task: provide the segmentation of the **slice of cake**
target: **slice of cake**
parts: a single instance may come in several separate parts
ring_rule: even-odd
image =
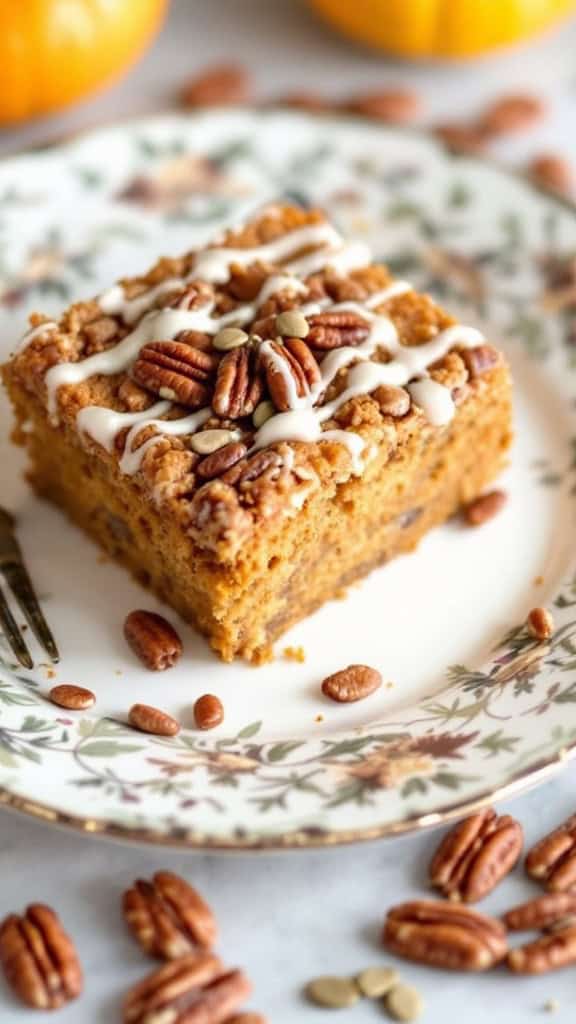
[[[197,252],[159,262],[145,277],[126,279],[95,299],[74,305],[56,323],[38,314],[3,374],[17,417],[15,440],[29,449],[32,486],[66,510],[102,547],[203,633],[223,659],[263,660],[278,635],[376,566],[414,547],[425,533],[478,495],[503,465],[511,437],[511,385],[504,359],[475,329],[458,324],[432,301],[372,262],[363,244],[345,242],[320,212],[276,205]]]

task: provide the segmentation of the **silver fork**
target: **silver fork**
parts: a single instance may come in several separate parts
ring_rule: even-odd
[[[12,515],[0,507],[0,574],[12,592],[34,634],[53,662],[58,662],[60,657],[54,638],[45,620],[34,591],[31,580],[25,565],[22,552],[15,534],[15,525]],[[22,666],[29,669],[33,668],[34,664],[26,643],[11,611],[1,586],[0,587],[0,626],[16,658]]]

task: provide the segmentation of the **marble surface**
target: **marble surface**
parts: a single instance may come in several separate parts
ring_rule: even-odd
[[[255,983],[254,1007],[266,1012],[274,1024],[309,1023],[332,1018],[302,1001],[301,988],[310,977],[322,973],[349,973],[387,960],[378,943],[385,908],[400,899],[425,895],[426,862],[437,838],[427,835],[331,851],[265,855],[197,855],[119,845],[66,833],[4,812],[0,816],[0,914],[39,899],[56,905],[79,947],[87,976],[86,995],[54,1018],[65,1024],[102,1024],[120,1019],[119,1005],[123,991],[148,970],[148,964],[123,929],[119,908],[120,892],[138,875],[146,877],[162,866],[181,872],[212,902],[221,923],[221,950],[227,962],[243,965]],[[110,118],[166,106],[184,77],[209,60],[235,55],[252,65],[262,96],[305,86],[334,93],[390,82],[415,85],[426,96],[427,116],[447,118],[469,113],[502,89],[537,87],[551,99],[551,116],[539,131],[501,145],[499,155],[517,163],[536,150],[561,147],[576,157],[576,23],[572,23],[532,45],[462,67],[400,64],[351,46],[331,34],[295,0],[180,0],[174,7],[162,35],[139,67],[116,89],[64,115],[1,134],[0,153],[7,153]],[[558,1002],[555,1021],[573,1021],[576,993],[573,969],[539,979],[519,980],[500,970],[479,978],[444,974],[406,965],[402,976],[421,990],[426,1001],[425,1024],[459,1020],[464,1012],[468,1023],[518,1024],[547,1015],[544,1006],[550,999]],[[575,764],[555,780],[508,805],[524,825],[530,841],[574,810]],[[497,913],[535,891],[519,871],[486,902],[486,910]],[[0,1024],[19,1024],[32,1016],[18,1008],[0,982]],[[365,1002],[337,1017],[352,1024],[385,1019],[378,1006]]]

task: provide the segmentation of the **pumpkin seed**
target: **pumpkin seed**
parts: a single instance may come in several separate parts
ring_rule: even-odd
[[[272,416],[275,414],[276,410],[272,402],[268,400],[264,400],[257,405],[252,417],[254,426],[258,429]]]
[[[212,346],[219,351],[228,351],[243,346],[248,340],[248,334],[240,328],[229,327],[231,328],[224,328],[217,333],[213,339]]]
[[[411,1022],[417,1020],[423,1012],[424,1006],[423,1000],[419,992],[415,989],[409,986],[401,984],[397,984],[388,992],[385,998],[385,1003],[387,1011],[395,1020],[403,1022]]]
[[[279,314],[276,318],[276,328],[279,334],[285,337],[305,338],[308,334],[310,329],[309,325],[305,317],[301,312],[295,311],[286,311]]]
[[[353,1007],[359,998],[359,993],[353,979],[344,977],[323,976],[310,981],[306,988],[306,994],[311,1001],[320,1006],[336,1009]]]
[[[238,438],[236,432],[224,429],[210,429],[196,434],[191,438],[190,445],[194,452],[198,454],[205,455],[211,454]]]
[[[399,981],[399,976],[397,971],[391,968],[385,967],[372,967],[364,970],[357,976],[356,981],[358,987],[361,993],[368,998],[373,999],[379,998],[387,994]]]

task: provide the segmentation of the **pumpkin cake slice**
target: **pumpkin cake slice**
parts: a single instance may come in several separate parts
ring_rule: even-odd
[[[205,634],[223,659],[264,660],[279,634],[379,564],[414,548],[422,536],[480,493],[502,467],[511,438],[511,382],[505,360],[475,329],[457,323],[431,300],[371,261],[369,252],[358,242],[346,243],[321,212],[276,205],[197,252],[161,261],[144,277],[124,280],[96,298],[73,306],[56,323],[39,314],[2,373],[16,413],[15,442],[27,446],[34,489],[64,508],[108,553]]]

